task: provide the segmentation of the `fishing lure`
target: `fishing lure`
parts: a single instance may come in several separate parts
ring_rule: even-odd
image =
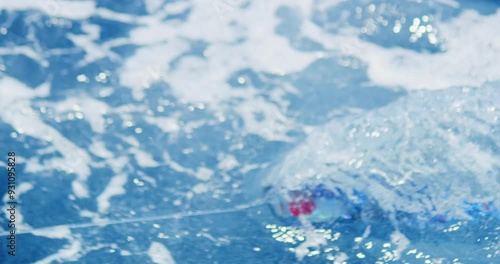
[[[278,190],[272,187],[265,188],[265,196],[274,214],[283,219],[288,220],[292,220],[303,217],[311,222],[317,223],[341,220],[365,220],[372,221],[377,219],[365,219],[368,217],[376,217],[384,214],[382,209],[369,199],[367,195],[360,191],[356,191],[349,197],[341,190],[337,188],[333,190],[329,189],[323,184],[313,186],[306,186],[301,190]],[[463,201],[462,206],[464,212],[474,220],[478,220],[491,218],[496,219],[500,219],[500,213],[492,201],[476,203],[467,201]],[[395,213],[395,220],[409,224],[417,224],[422,221],[442,223],[455,221],[461,219],[454,219],[442,214],[433,214],[429,212],[413,213],[399,211]]]

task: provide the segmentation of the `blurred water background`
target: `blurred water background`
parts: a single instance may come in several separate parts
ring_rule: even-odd
[[[500,263],[498,219],[471,217],[463,207],[463,201],[495,203],[499,199],[500,171],[500,14],[498,1],[426,0],[417,1],[325,0],[289,1],[211,0],[207,1],[129,0],[70,1],[66,0],[16,1],[0,0],[0,152],[17,152],[17,257],[6,255],[7,205],[3,203],[0,224],[0,263],[293,263],[299,261],[306,263]],[[358,189],[368,194],[386,212],[436,212],[462,220],[417,228],[399,228],[394,221],[372,221],[332,222],[311,226],[290,224],[275,216],[262,199],[263,184],[299,190],[307,182],[325,183],[347,190]],[[1,180],[0,197],[7,202],[7,181]],[[0,165],[6,167],[6,154]]]

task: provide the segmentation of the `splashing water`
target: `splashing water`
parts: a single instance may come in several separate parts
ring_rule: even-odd
[[[364,225],[382,226],[387,222],[393,227],[386,227],[387,232],[397,232],[397,236],[404,238],[406,245],[400,251],[421,243],[430,243],[428,238],[415,236],[415,232],[435,233],[432,239],[440,239],[440,232],[451,232],[467,226],[469,230],[451,237],[447,237],[448,241],[461,241],[465,235],[470,240],[480,240],[489,235],[497,236],[500,219],[498,208],[500,181],[500,153],[498,149],[500,138],[500,94],[494,84],[480,89],[458,88],[433,92],[414,92],[390,105],[375,111],[357,113],[336,118],[324,126],[310,133],[304,142],[288,154],[263,182],[274,213],[290,225],[299,225],[298,217],[335,229],[336,225],[347,222],[360,222]],[[473,235],[470,230],[484,230]],[[409,240],[405,236],[414,238]]]

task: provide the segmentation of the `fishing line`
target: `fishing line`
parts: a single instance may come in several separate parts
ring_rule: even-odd
[[[55,230],[59,228],[76,229],[80,229],[94,227],[102,227],[122,224],[126,224],[142,222],[148,222],[158,220],[162,220],[175,219],[179,220],[185,218],[199,216],[205,216],[221,214],[228,213],[233,213],[252,208],[265,204],[266,201],[264,199],[260,199],[252,203],[238,205],[231,208],[223,209],[206,210],[186,212],[175,213],[160,215],[126,219],[106,220],[97,223],[93,222],[89,223],[64,224],[24,230],[16,230],[16,235],[21,234],[32,234],[36,232]],[[3,231],[5,232],[0,232],[0,236],[7,236],[11,234],[7,231]]]

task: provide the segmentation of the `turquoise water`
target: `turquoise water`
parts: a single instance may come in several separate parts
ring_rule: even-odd
[[[499,218],[469,204],[488,205],[491,211],[499,207],[500,161],[500,61],[500,14],[498,1],[460,1],[450,0],[416,1],[256,1],[236,0],[192,1],[79,1],[47,0],[15,2],[0,0],[0,135],[1,167],[8,168],[7,152],[16,152],[16,257],[8,255],[8,179],[0,181],[2,208],[0,216],[0,263],[427,263],[500,263]],[[303,219],[285,219],[274,212],[264,191],[267,187],[286,192],[320,184],[345,193],[351,207],[362,194],[372,206],[363,208],[358,219],[330,219],[313,223]],[[431,221],[435,215],[446,216],[444,221]]]

